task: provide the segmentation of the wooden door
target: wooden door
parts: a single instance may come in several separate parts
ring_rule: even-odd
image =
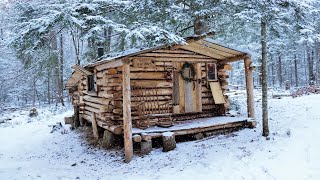
[[[173,92],[174,110],[175,113],[181,113],[200,112],[202,111],[201,96],[201,83],[196,80],[201,77],[201,72],[197,74],[198,70],[201,71],[201,66],[200,66],[196,64],[192,64],[196,73],[195,78],[194,76],[194,81],[189,82],[183,79],[180,72],[182,68],[183,64],[184,63],[177,63],[176,66],[177,71],[174,73]],[[182,70],[185,77],[191,77],[191,68],[186,68]]]

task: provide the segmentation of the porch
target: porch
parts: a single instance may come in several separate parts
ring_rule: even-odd
[[[219,116],[215,117],[203,118],[183,121],[176,121],[174,126],[166,128],[156,126],[150,127],[146,129],[132,128],[132,132],[133,136],[138,135],[142,137],[141,140],[148,140],[153,138],[162,137],[163,133],[170,132],[174,133],[175,136],[179,136],[186,135],[201,133],[212,132],[220,130],[226,130],[234,128],[239,128],[239,129],[247,127],[253,127],[255,123],[252,118],[242,117]]]

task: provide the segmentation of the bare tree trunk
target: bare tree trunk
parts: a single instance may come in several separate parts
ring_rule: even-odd
[[[32,100],[32,106],[34,107],[35,106],[36,98],[36,78],[34,74],[33,80],[33,84],[32,88],[33,86]]]
[[[48,69],[47,78],[47,98],[48,104],[51,104],[50,97],[51,99],[50,94],[50,72]]]
[[[281,54],[278,59],[278,78],[280,87],[282,87],[283,83],[282,68],[282,63]]]
[[[320,50],[319,43],[320,45],[319,41],[316,46],[316,70],[317,76],[316,74],[317,79],[316,83],[318,84],[316,85],[320,85]]]
[[[71,29],[70,33],[71,31],[72,40],[75,52],[76,57],[76,61],[75,63],[79,65],[80,65],[80,37],[78,36],[78,32],[79,34],[77,27],[75,32],[75,30],[74,29]]]
[[[58,49],[58,42],[57,35],[53,30],[50,34],[52,54],[54,63],[53,70],[54,68],[53,75],[54,73],[55,91],[54,95],[55,93],[56,106],[60,101],[60,65]]]
[[[297,58],[296,54],[295,53],[294,59],[294,63],[295,77],[295,86],[298,87],[298,70],[297,63],[298,65]]]
[[[63,57],[64,53],[63,48],[63,36],[61,33],[60,38],[60,59],[59,74],[59,86],[58,84],[59,90],[59,94],[60,104],[61,102],[62,106],[64,106],[63,91],[63,67],[64,61]]]
[[[303,53],[304,55],[304,68],[305,74],[304,75],[306,76],[303,76],[307,79],[305,79],[305,83],[303,84],[307,85],[308,84],[308,80],[307,69],[306,56],[307,51]]]
[[[272,77],[271,75],[272,79],[272,87],[276,86],[275,85],[275,68],[274,70],[275,64],[274,59],[271,59],[272,64],[271,65],[271,71]]]
[[[105,45],[105,51],[106,53],[110,53],[111,51],[111,43],[112,31],[112,27],[107,27],[109,28],[105,30],[105,36],[106,40]]]
[[[314,80],[315,78],[314,79],[313,66],[313,57],[314,53],[312,49],[311,54],[310,53],[310,49],[311,48],[307,47],[307,59],[308,65],[309,77],[308,82],[309,86],[310,86],[314,85]]]
[[[262,54],[262,68],[261,66],[262,73],[261,71],[262,77],[262,112],[263,130],[262,135],[266,137],[269,135],[268,118],[268,99],[267,88],[268,88],[267,81],[267,26],[266,17],[262,17],[261,22],[261,34]]]
[[[294,80],[293,76],[294,72],[294,67],[291,62],[292,62],[291,60],[290,65],[290,75],[289,73],[290,77],[290,87],[294,84]],[[294,61],[293,62],[294,64]]]

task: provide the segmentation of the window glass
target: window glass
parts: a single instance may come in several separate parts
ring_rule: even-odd
[[[95,80],[94,75],[89,75],[87,79],[88,79],[88,91],[95,91]]]
[[[208,63],[207,66],[207,77],[209,81],[217,81],[217,75],[216,64],[214,63]]]

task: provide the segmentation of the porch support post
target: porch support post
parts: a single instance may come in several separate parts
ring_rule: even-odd
[[[247,109],[248,117],[253,118],[255,118],[254,103],[253,81],[253,77],[252,68],[251,70],[250,66],[252,63],[251,57],[250,56],[246,56],[244,59],[245,72],[246,84],[247,102]]]
[[[201,77],[202,79],[201,74],[201,65],[200,63],[196,63],[195,72],[196,70],[196,87],[195,85],[196,91],[196,111],[198,112],[202,112],[202,89],[201,91],[202,86]]]
[[[124,140],[125,158],[125,162],[127,162],[127,163],[131,161],[133,157],[133,151],[132,132],[132,127],[131,110],[131,106],[130,77],[130,65],[129,63],[125,63],[122,67],[123,79],[123,88],[122,86],[123,92],[123,120]]]

